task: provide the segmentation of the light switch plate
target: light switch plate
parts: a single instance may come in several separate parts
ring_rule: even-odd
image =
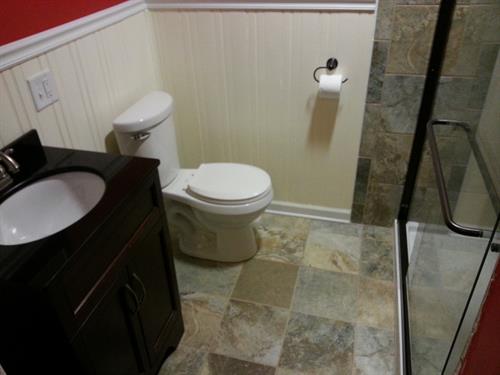
[[[28,79],[28,83],[33,99],[37,111],[40,111],[51,104],[57,101],[58,97],[53,76],[50,71],[46,70],[36,74],[32,76]]]

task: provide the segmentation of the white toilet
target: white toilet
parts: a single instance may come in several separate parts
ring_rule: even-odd
[[[166,205],[167,216],[170,224],[178,230],[180,250],[191,256],[220,261],[236,262],[250,258],[257,252],[257,244],[253,227],[253,223],[269,205],[273,197],[273,193],[270,176],[262,169],[250,165],[231,163],[210,163],[202,164],[196,169],[180,169],[178,159],[173,116],[173,99],[169,94],[159,91],[154,91],[142,98],[114,120],[113,125],[121,154],[155,158],[160,159],[159,174]]]

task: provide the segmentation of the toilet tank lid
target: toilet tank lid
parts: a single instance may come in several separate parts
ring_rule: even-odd
[[[119,132],[136,132],[146,130],[157,125],[170,116],[173,110],[173,98],[168,94],[162,91],[153,91],[145,96],[130,107],[117,117],[113,122],[114,129]]]

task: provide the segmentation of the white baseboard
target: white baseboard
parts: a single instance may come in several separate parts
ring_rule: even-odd
[[[273,201],[265,212],[274,214],[300,217],[326,221],[341,222],[350,223],[351,210],[347,209],[329,208],[327,207],[294,203],[281,201]]]

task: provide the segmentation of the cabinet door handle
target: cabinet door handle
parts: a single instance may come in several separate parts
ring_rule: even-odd
[[[142,281],[138,275],[134,272],[132,275],[132,277],[140,286],[142,290],[142,295],[139,301],[141,306],[145,299],[147,294],[146,289]]]
[[[129,284],[125,284],[125,287],[124,285],[127,294],[131,295],[134,303],[134,305],[132,309],[128,303],[127,302],[127,307],[128,305],[130,311],[132,314],[136,314],[138,312],[140,305],[139,299],[134,291],[130,286]]]

